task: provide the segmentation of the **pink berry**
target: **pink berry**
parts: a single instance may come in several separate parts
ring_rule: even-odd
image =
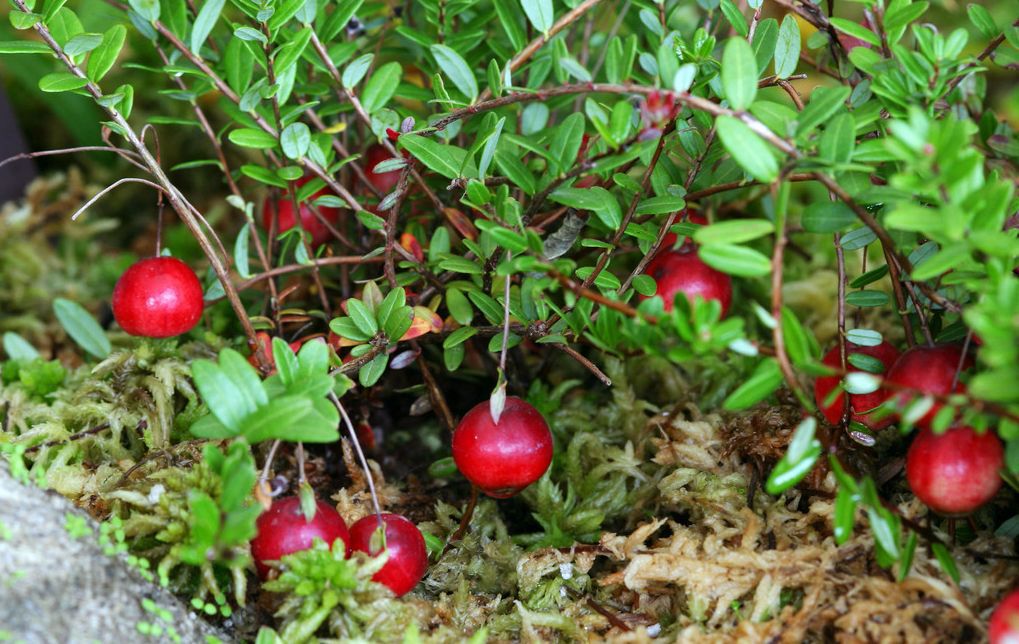
[[[315,214],[311,207],[318,198],[323,196],[332,195],[328,188],[322,188],[300,204],[299,213],[301,227],[310,234],[312,247],[318,247],[324,245],[332,238],[332,233]],[[275,208],[277,219],[277,235],[287,231],[296,225],[293,200],[287,190],[275,203]],[[339,222],[341,211],[337,208],[314,206],[323,219],[335,226]],[[272,203],[267,198],[263,207],[262,221],[264,229],[268,231],[271,226],[273,214]],[[313,176],[306,176],[296,182],[296,189],[313,180]]]
[[[490,404],[487,400],[477,405],[464,416],[453,433],[452,450],[454,460],[461,473],[486,494],[495,498],[508,498],[538,480],[550,465],[553,453],[553,441],[548,425],[538,410],[520,398],[508,396],[497,426],[490,413]]]
[[[202,287],[194,271],[181,260],[170,257],[155,257],[137,261],[122,274],[115,286],[112,297],[112,307],[114,316],[120,326],[130,335],[158,338],[172,337],[190,331],[200,320],[204,308]]]
[[[382,568],[373,576],[373,580],[386,586],[398,597],[404,595],[414,588],[423,577],[427,569],[428,557],[424,539],[420,531],[411,521],[400,515],[387,513],[381,515],[385,530],[385,549],[388,554],[388,559]],[[373,543],[373,536],[377,534],[379,519],[375,514],[371,514],[354,523],[350,530],[350,543],[353,550],[364,552],[374,557],[382,552],[380,535],[375,537],[377,543]]]

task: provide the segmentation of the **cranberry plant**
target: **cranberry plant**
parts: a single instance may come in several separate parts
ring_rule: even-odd
[[[413,381],[447,430],[457,427],[448,399],[457,377],[495,389],[486,406],[496,427],[537,362],[561,353],[611,387],[603,366],[609,357],[658,356],[680,366],[729,364],[740,382],[725,388],[723,408],[736,413],[789,392],[802,406],[805,418],[765,484],[768,493],[781,494],[818,467],[838,478],[836,540],[848,539],[859,507],[875,533],[879,562],[905,575],[919,534],[939,552],[948,551],[930,527],[906,520],[881,500],[873,473],[859,465],[889,421],[942,434],[950,426],[999,437],[1004,445],[999,476],[1019,490],[1019,301],[1015,132],[991,109],[987,72],[1017,65],[1019,29],[973,3],[966,23],[946,32],[925,23],[928,2],[871,0],[823,5],[802,1],[607,2],[600,0],[423,0],[405,3],[299,0],[105,0],[119,18],[102,33],[86,32],[72,2],[12,0],[11,24],[26,37],[0,43],[4,55],[40,55],[52,64],[39,89],[88,96],[107,114],[102,125],[106,149],[140,172],[108,187],[135,191],[172,210],[201,246],[211,269],[204,282],[206,304],[226,300],[256,367],[231,349],[192,370],[210,414],[191,428],[202,437],[335,441],[343,404]],[[823,346],[785,298],[788,276],[832,270],[836,347]],[[943,387],[881,377],[894,368],[869,351],[887,342],[903,350],[953,343],[959,356]],[[219,171],[231,218],[211,227],[199,207],[208,197],[184,192],[188,173]],[[197,129],[204,138],[192,158],[165,159],[156,142]],[[258,331],[299,340],[322,335],[328,342],[306,342],[296,358],[280,340],[267,352]],[[357,387],[333,386],[335,374],[356,374]],[[299,294],[280,280],[305,275]],[[131,56],[158,62],[125,65]]]

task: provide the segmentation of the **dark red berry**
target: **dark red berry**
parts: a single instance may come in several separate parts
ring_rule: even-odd
[[[202,287],[194,271],[186,264],[178,259],[170,257],[154,257],[136,262],[122,274],[115,286],[112,297],[112,306],[114,317],[123,330],[132,335],[154,338],[172,337],[188,332],[198,323],[204,308]]]
[[[401,170],[393,170],[388,172],[376,173],[375,168],[379,163],[394,158],[392,154],[381,144],[374,144],[368,148],[365,154],[365,172],[369,180],[378,191],[383,194],[387,194],[395,188],[399,180],[401,174]]]
[[[732,296],[732,282],[729,276],[708,266],[693,251],[669,251],[660,254],[648,264],[645,272],[653,278],[657,285],[656,294],[662,297],[667,312],[672,310],[675,296],[682,292],[691,302],[696,295],[706,300],[717,300],[721,305],[721,314],[724,319],[730,307]]]
[[[908,350],[901,355],[888,372],[887,381],[899,387],[890,388],[900,408],[913,399],[924,394],[944,395],[964,391],[964,386],[958,381],[953,389],[952,384],[962,356],[962,347],[957,345],[942,345],[934,347],[917,346]],[[928,427],[942,405],[936,402],[928,413],[916,423],[920,427]],[[968,368],[972,363],[972,358],[968,355],[962,369]],[[900,390],[904,387],[912,391]]]
[[[318,247],[326,243],[332,238],[332,234],[326,226],[315,214],[311,206],[320,197],[334,194],[324,187],[309,197],[307,201],[301,202],[299,215],[301,227],[310,234],[312,247]],[[287,190],[275,203],[277,220],[277,235],[287,231],[296,226],[294,213],[294,202]],[[324,219],[334,226],[339,222],[341,209],[314,205],[314,207]],[[273,214],[272,203],[266,198],[263,209],[263,225],[265,230],[270,230]],[[296,182],[296,188],[303,186],[315,178],[309,175]]]
[[[401,515],[385,513],[381,515],[385,528],[385,549],[388,553],[388,559],[382,568],[373,576],[373,580],[386,586],[398,597],[404,595],[414,588],[423,577],[427,569],[428,557],[424,539],[419,529],[410,521]],[[352,549],[374,556],[381,553],[381,535],[377,534],[379,519],[375,514],[371,514],[354,523],[350,530],[350,543]]]
[[[906,478],[914,494],[934,511],[944,515],[964,515],[976,510],[996,494],[1002,482],[999,472],[1004,463],[1004,450],[1001,442],[991,430],[979,435],[970,427],[955,427],[939,435],[926,428],[918,432],[907,454],[906,465]]]
[[[886,400],[888,393],[881,389],[868,394],[851,394],[849,398],[853,421],[859,422],[874,430],[882,429],[894,422],[891,413],[878,420],[868,413]],[[841,421],[845,406],[845,396],[840,394],[825,408],[824,404],[843,380],[841,376],[823,376],[815,381],[815,400],[830,423],[837,424]],[[845,369],[850,372],[861,372],[849,362],[849,355],[860,354],[875,358],[880,361],[887,371],[899,356],[898,349],[886,341],[876,346],[862,346],[846,341],[847,364]],[[842,368],[839,347],[835,346],[823,357],[823,364],[837,368]]]
[[[990,619],[988,632],[990,644],[1019,644],[1019,588],[1005,597],[995,610]]]
[[[311,548],[316,538],[320,539],[330,546],[338,539],[342,539],[350,553],[350,538],[346,524],[334,507],[321,500],[316,500],[316,510],[314,518],[309,522],[302,511],[299,497],[287,497],[273,502],[271,508],[259,516],[256,525],[258,533],[250,542],[251,550],[259,576],[263,579],[267,578],[271,569],[267,562],[279,561],[281,557]]]
[[[452,450],[454,460],[461,473],[486,494],[495,498],[508,498],[538,480],[550,465],[553,453],[553,441],[548,425],[538,410],[518,397],[507,397],[502,415],[497,426],[490,413],[490,404],[487,400],[477,405],[464,416],[453,433]]]

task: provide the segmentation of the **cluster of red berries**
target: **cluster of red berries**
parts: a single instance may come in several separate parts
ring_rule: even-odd
[[[412,522],[399,514],[381,514],[385,537],[383,545],[373,540],[379,525],[379,517],[373,513],[357,521],[349,528],[334,507],[320,500],[316,501],[314,517],[309,521],[304,514],[298,497],[289,497],[274,502],[269,510],[257,519],[257,535],[251,542],[251,550],[259,576],[263,579],[268,578],[272,570],[270,562],[278,561],[284,556],[309,549],[317,538],[330,545],[341,539],[345,545],[347,556],[356,550],[375,556],[386,550],[388,557],[383,567],[373,575],[373,580],[386,586],[398,597],[410,592],[423,577],[427,569],[427,551],[422,533]]]
[[[1004,465],[1004,450],[1001,442],[992,430],[978,433],[971,427],[956,425],[937,435],[930,427],[942,405],[936,401],[927,413],[915,423],[920,428],[907,453],[906,478],[914,494],[934,511],[949,516],[968,514],[986,503],[997,493],[1002,483],[999,471]],[[901,354],[887,341],[875,346],[862,346],[847,342],[847,371],[860,371],[848,363],[848,357],[855,354],[875,358],[884,366],[886,387],[871,393],[832,396],[841,379],[837,376],[826,376],[815,380],[815,399],[827,419],[833,424],[841,423],[848,401],[850,418],[874,430],[883,429],[896,420],[897,414],[877,409],[888,402],[896,409],[901,409],[915,397],[923,395],[943,396],[964,391],[964,385],[958,381],[957,372],[970,366],[972,361],[963,357],[962,348],[957,345],[916,346]],[[825,365],[840,368],[841,359],[837,345],[822,359]]]

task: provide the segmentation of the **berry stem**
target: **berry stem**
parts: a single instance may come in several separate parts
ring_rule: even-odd
[[[349,434],[356,451],[363,470],[364,471],[375,513],[380,525],[382,525],[382,514],[372,474],[362,448],[356,432],[348,415],[343,405],[335,393],[330,392],[329,397],[340,413],[344,424]]]

